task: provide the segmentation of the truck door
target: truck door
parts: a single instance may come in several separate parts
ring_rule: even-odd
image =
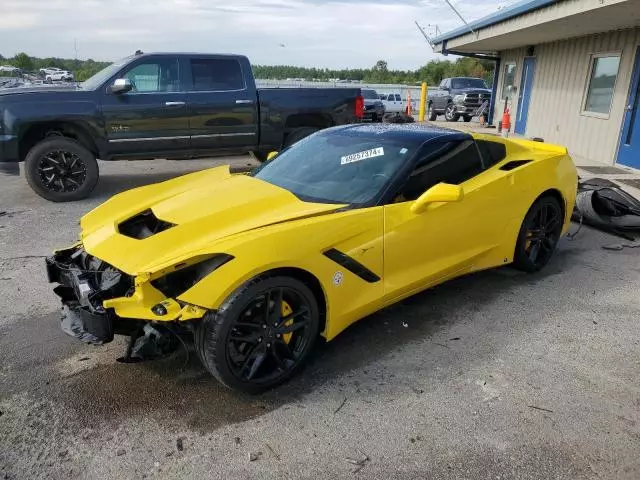
[[[189,123],[186,102],[186,95],[181,87],[179,63],[177,57],[169,56],[148,56],[140,59],[118,74],[118,78],[127,78],[132,81],[133,89],[126,93],[111,93],[108,88],[103,89],[101,102],[107,138],[110,152],[115,155],[126,155],[132,157],[164,155],[171,152],[187,153],[189,146]]]
[[[245,80],[252,72],[244,72],[241,64],[238,59],[231,57],[208,57],[183,57],[183,64],[190,80],[190,87],[187,95],[187,99],[190,116],[191,144],[193,149],[198,151],[231,149],[236,150],[245,148],[250,149],[257,145],[259,136],[257,94],[253,86]]]

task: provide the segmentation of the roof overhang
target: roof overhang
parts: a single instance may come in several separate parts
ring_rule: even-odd
[[[504,50],[544,43],[614,30],[618,30],[640,26],[640,0],[534,0],[518,4],[508,11],[491,16],[469,24],[474,32],[465,27],[439,36],[433,39],[434,51],[445,54],[449,52],[492,54]],[[513,14],[517,7],[524,11]]]

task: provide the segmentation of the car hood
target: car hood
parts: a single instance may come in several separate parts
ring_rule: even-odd
[[[134,189],[117,195],[84,216],[81,220],[81,238],[86,251],[130,275],[155,272],[199,255],[227,252],[217,250],[216,242],[234,235],[297,219],[329,213],[345,206],[343,205],[303,202],[287,190],[250,176],[230,174],[228,165],[182,176],[165,182]],[[131,235],[126,226],[140,216],[141,212],[151,218],[151,228],[159,232],[142,238],[138,235]]]
[[[477,93],[484,94],[491,94],[491,89],[473,88],[465,88],[461,89],[455,89],[453,93],[458,94],[473,94]]]

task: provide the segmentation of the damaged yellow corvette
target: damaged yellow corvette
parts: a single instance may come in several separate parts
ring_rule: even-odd
[[[88,343],[103,344],[120,334],[135,338],[156,334],[191,335],[202,364],[227,387],[246,392],[256,392],[275,386],[292,376],[306,360],[319,335],[329,341],[358,319],[422,290],[463,274],[508,264],[529,272],[538,271],[548,263],[560,237],[568,228],[576,194],[577,171],[565,148],[538,142],[471,134],[419,125],[354,125],[324,129],[289,147],[250,174],[231,174],[226,165],[121,193],[82,217],[80,242],[47,258],[48,276],[63,304],[62,327],[67,333]]]

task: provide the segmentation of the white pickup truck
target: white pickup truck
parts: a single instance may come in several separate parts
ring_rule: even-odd
[[[407,101],[406,103],[406,98],[402,98],[401,94],[397,93],[390,93],[388,94],[380,94],[380,98],[384,104],[386,113],[401,113],[405,112]],[[411,98],[412,111],[415,112],[418,107],[418,103],[417,99]]]

